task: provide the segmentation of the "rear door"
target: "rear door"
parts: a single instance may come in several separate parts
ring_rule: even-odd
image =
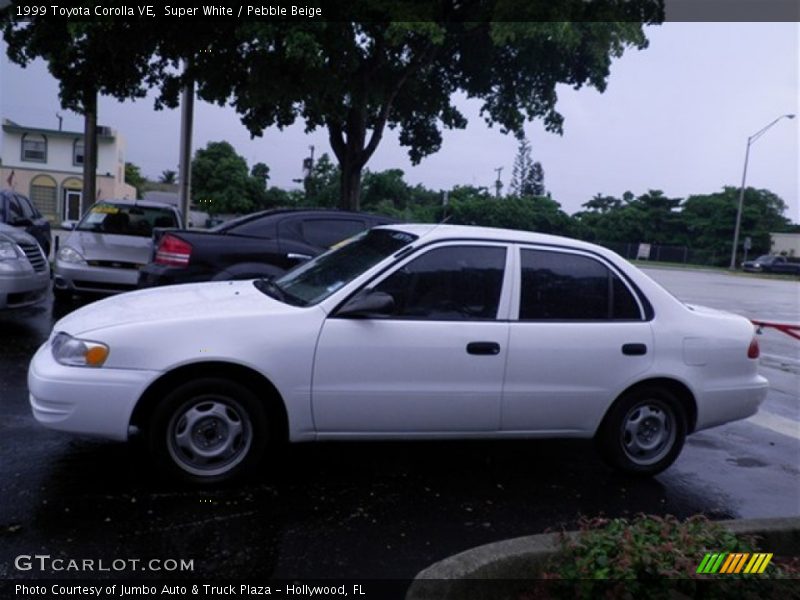
[[[599,256],[572,250],[518,245],[517,291],[510,330],[509,356],[503,394],[502,429],[508,431],[528,431],[579,435],[592,432],[617,394],[650,367],[653,359],[653,336],[644,306],[630,285],[614,267]]]

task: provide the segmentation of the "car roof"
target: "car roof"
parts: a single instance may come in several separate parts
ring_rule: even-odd
[[[254,220],[266,218],[278,218],[291,215],[293,216],[297,215],[318,216],[329,215],[354,216],[367,217],[385,223],[394,223],[398,222],[396,219],[382,215],[353,211],[348,211],[332,208],[280,208],[276,209],[271,209],[243,215],[234,218],[219,225],[216,229],[222,231],[235,227]]]
[[[397,229],[416,235],[420,239],[424,238],[426,242],[455,239],[462,239],[538,244],[544,245],[563,246],[595,252],[602,250],[604,254],[612,252],[600,246],[572,238],[548,234],[527,231],[477,226],[440,224],[420,224],[405,223],[394,225],[384,225],[379,228]]]
[[[148,208],[168,208],[177,210],[177,207],[171,204],[162,202],[141,200],[121,199],[101,199],[94,204],[113,204],[123,206],[134,206]]]

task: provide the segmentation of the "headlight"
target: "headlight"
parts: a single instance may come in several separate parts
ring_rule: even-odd
[[[11,242],[4,241],[0,241],[0,260],[14,260],[20,258],[16,248],[16,244]]]
[[[69,263],[82,264],[87,264],[83,256],[75,250],[69,246],[65,246],[59,250],[58,255],[58,259],[65,262]]]
[[[52,344],[52,352],[54,359],[62,365],[73,366],[81,366],[98,367],[102,366],[109,354],[109,347],[101,343],[84,340],[73,337],[67,333],[61,332],[54,337]]]

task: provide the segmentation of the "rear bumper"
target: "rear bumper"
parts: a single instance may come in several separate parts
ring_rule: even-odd
[[[713,427],[732,421],[745,419],[755,414],[765,399],[770,385],[764,377],[756,375],[745,384],[734,387],[706,389],[698,400],[698,410],[696,431]]]
[[[172,267],[150,263],[142,268],[138,274],[138,288],[144,288],[187,283],[193,283],[207,281],[211,280],[211,275],[203,272],[198,272],[194,271],[190,268],[180,268]]]

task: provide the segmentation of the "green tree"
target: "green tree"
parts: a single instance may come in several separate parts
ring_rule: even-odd
[[[173,170],[164,170],[161,175],[159,179],[160,183],[167,184],[171,185],[176,183],[177,173]]]
[[[409,205],[412,195],[410,186],[403,180],[404,172],[400,169],[390,169],[379,172],[373,172],[366,170],[364,175],[361,194],[362,202],[361,202],[363,210],[371,210],[382,202],[388,202],[395,208],[402,211]]]
[[[141,173],[140,168],[136,165],[127,161],[125,164],[125,182],[133,186],[136,190],[136,198],[139,199],[143,197],[143,190],[148,181]]]
[[[686,244],[690,246],[695,253],[706,261],[721,265],[729,264],[738,202],[739,188],[726,186],[722,191],[712,194],[690,196],[684,201],[681,215],[686,227]],[[751,256],[769,252],[771,247],[770,232],[787,231],[790,227],[790,221],[783,216],[787,206],[782,199],[768,190],[761,190],[748,187],[745,191],[741,227],[741,243],[747,237],[751,237],[752,243]],[[739,247],[737,254],[743,250]]]
[[[205,148],[197,150],[192,162],[191,179],[192,194],[194,202],[211,214],[228,213],[248,213],[258,208],[258,202],[253,196],[253,180],[249,174],[246,160],[238,154],[230,143],[223,141],[221,142],[209,142]]]
[[[45,59],[60,82],[60,95],[65,107],[89,85],[100,92],[122,99],[144,96],[150,86],[159,88],[156,106],[176,106],[181,87],[189,80],[197,81],[197,94],[205,100],[234,106],[253,135],[260,135],[268,126],[286,127],[300,119],[308,130],[325,128],[340,168],[339,205],[344,208],[358,209],[362,170],[379,145],[386,127],[396,128],[414,163],[441,148],[441,128],[464,128],[468,122],[451,100],[457,91],[481,100],[484,120],[519,135],[525,121],[541,117],[548,131],[561,132],[563,119],[556,109],[556,86],[560,83],[578,88],[587,84],[604,91],[612,59],[620,56],[627,47],[646,48],[643,26],[663,20],[663,0],[606,0],[602,2],[533,0],[523,4],[501,0],[468,0],[459,3],[410,0],[353,0],[346,8],[369,16],[363,23],[344,18],[310,22],[254,21],[193,22],[190,26],[170,20],[103,20],[84,22],[62,20],[4,21],[9,58],[21,64],[39,56]],[[176,63],[191,58],[184,70],[175,70]]]
[[[308,177],[304,180],[305,196],[303,200],[303,205],[330,208],[337,206],[339,195],[340,168],[331,161],[328,153],[323,153],[314,165]]]
[[[531,146],[527,138],[522,137],[519,141],[518,152],[512,170],[512,177],[509,189],[512,195],[527,197],[545,196],[544,177],[544,171],[540,162],[534,162],[532,158]]]
[[[253,165],[250,173],[251,177],[258,181],[263,189],[267,189],[267,183],[270,177],[270,169],[264,162],[260,162]]]

